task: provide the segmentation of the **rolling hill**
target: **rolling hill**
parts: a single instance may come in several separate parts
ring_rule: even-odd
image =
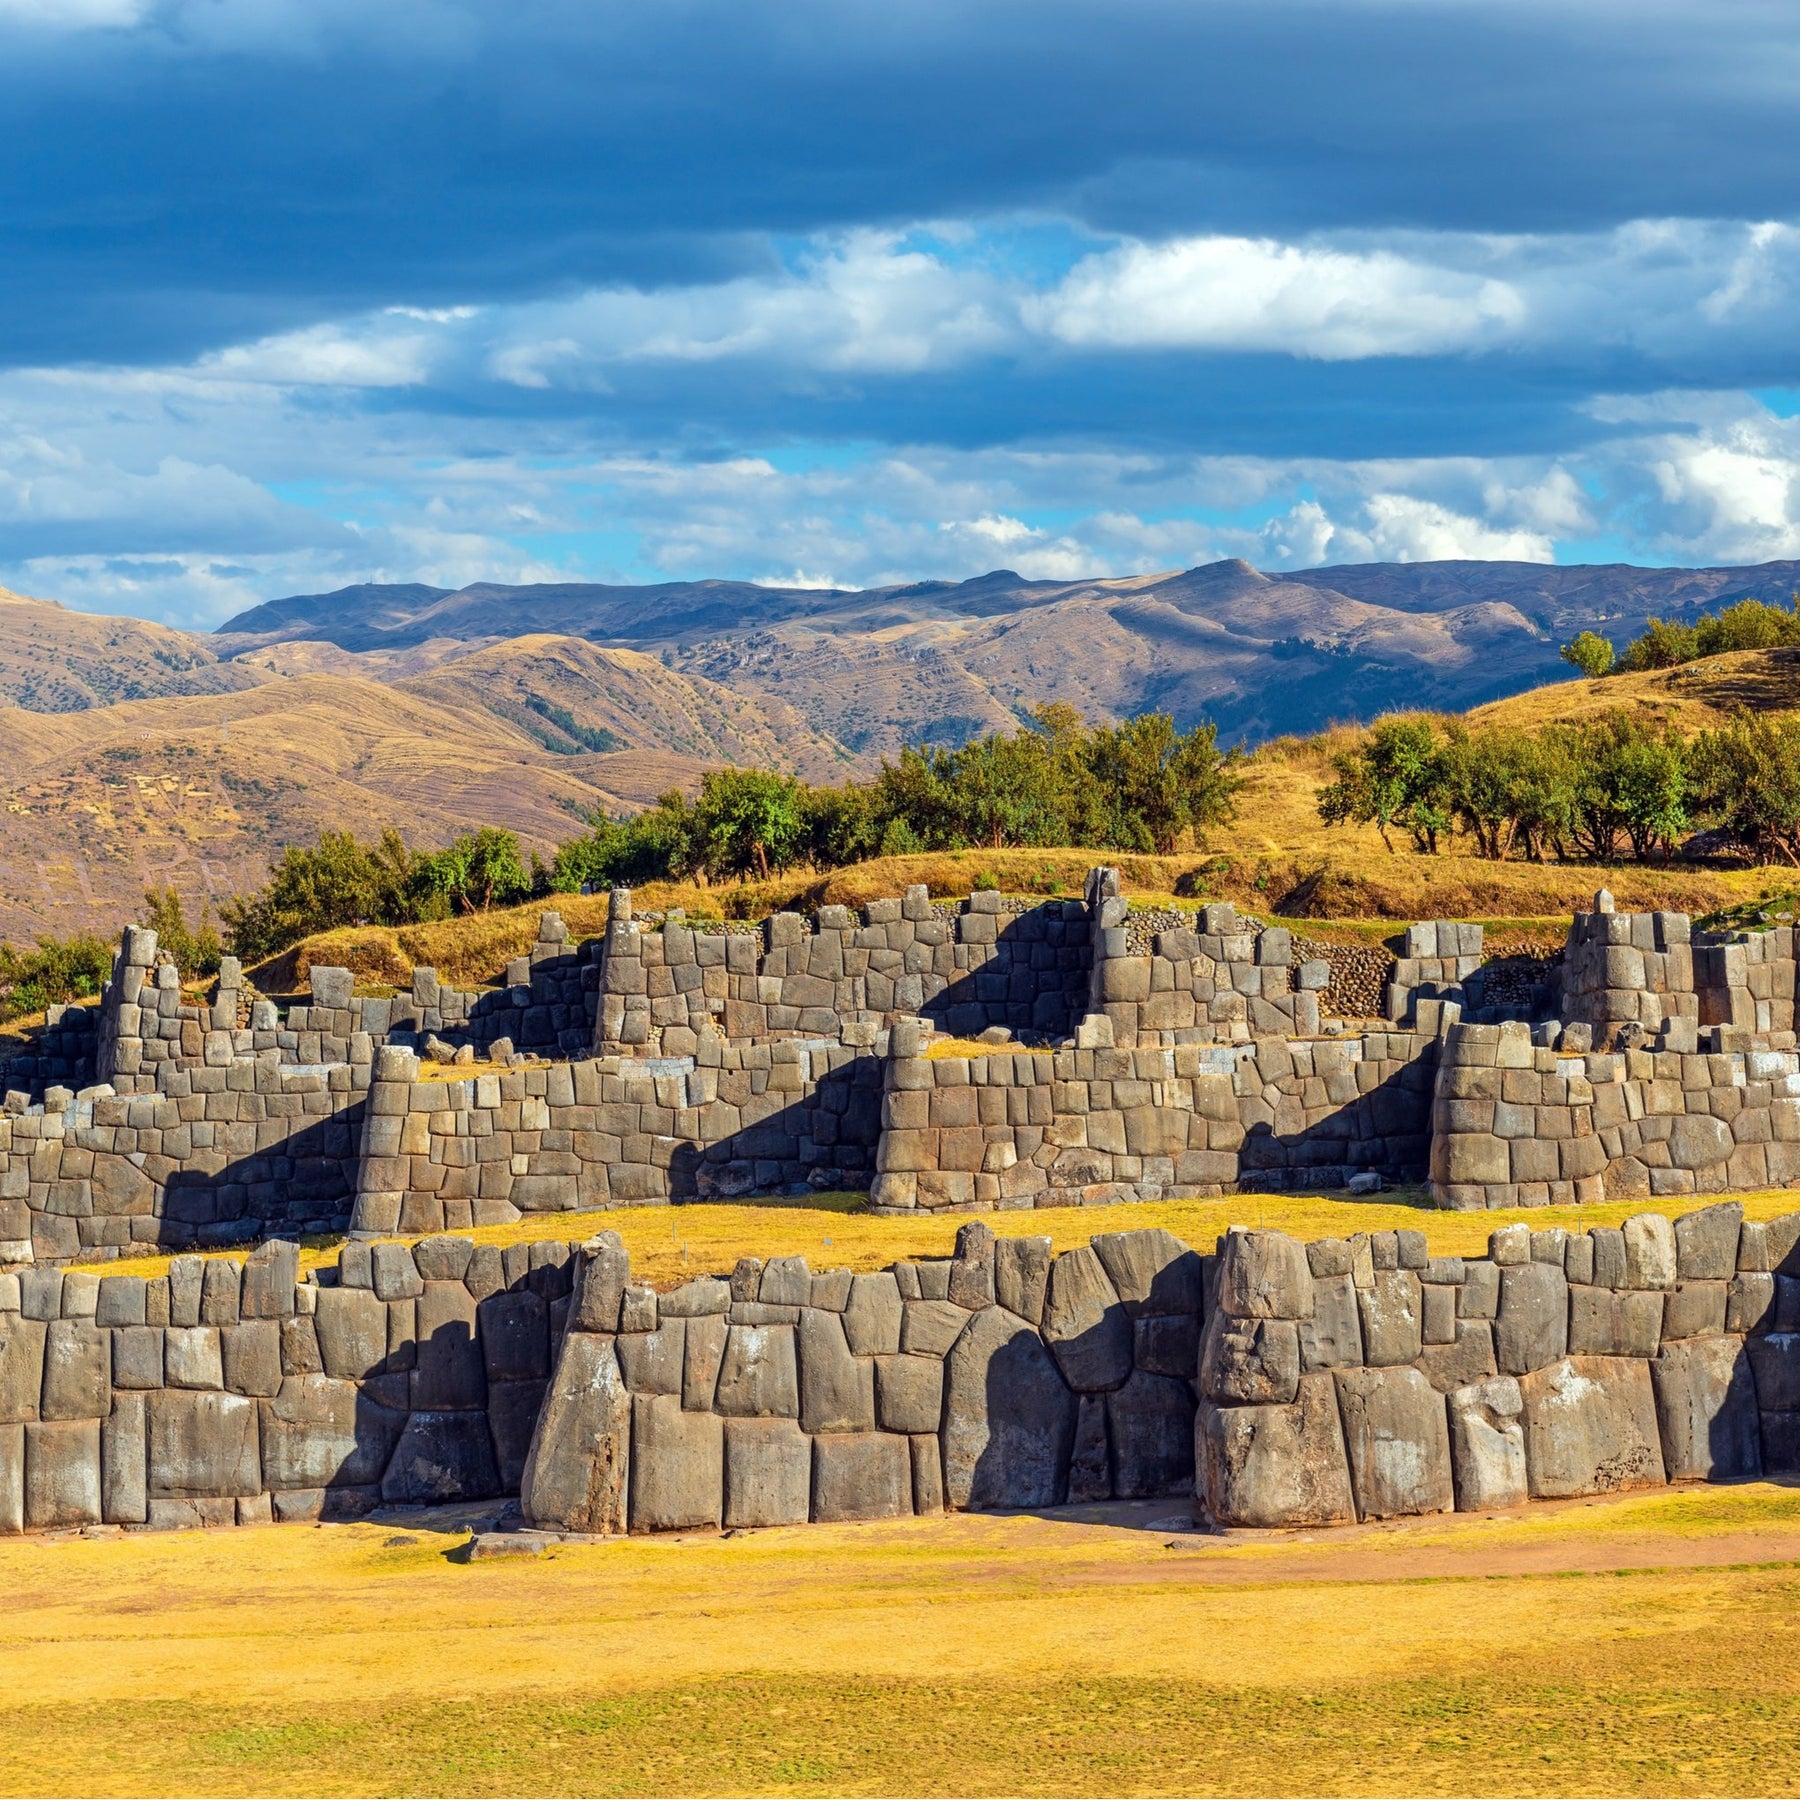
[[[923,582],[860,591],[793,589],[715,580],[630,587],[579,584],[455,589],[369,585],[273,602],[232,619],[212,639],[219,657],[242,660],[313,643],[390,659],[453,639],[484,644],[544,631],[656,654],[668,667],[792,706],[812,727],[867,760],[923,738],[949,743],[1007,724],[1034,703],[1062,699],[1099,718],[1166,707],[1184,724],[1210,718],[1228,741],[1248,743],[1413,704],[1457,711],[1520,692],[1560,675],[1559,645],[1587,626],[1621,639],[1637,633],[1650,613],[1679,617],[1747,594],[1784,599],[1800,584],[1800,562],[1710,571],[1463,562],[1347,567],[1271,575],[1230,560],[1189,570],[1117,579],[1036,582],[1002,570],[963,583]]]

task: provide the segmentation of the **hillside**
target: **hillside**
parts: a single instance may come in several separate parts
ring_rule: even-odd
[[[431,846],[482,824],[504,825],[541,853],[578,832],[591,811],[640,807],[671,786],[693,787],[706,767],[735,759],[833,776],[844,759],[792,717],[665,671],[650,659],[537,639],[511,673],[507,654],[461,659],[462,675],[426,677],[424,690],[334,674],[261,679],[256,687],[215,696],[137,701],[58,716],[0,708],[0,745],[10,768],[4,850],[0,850],[0,935],[17,943],[44,931],[113,930],[138,912],[146,885],[172,883],[192,904],[255,888],[282,844],[314,841],[322,828],[352,829],[365,837],[395,825],[415,844]],[[616,750],[591,753],[514,697],[547,691],[574,703],[579,681],[596,687],[585,716],[615,733]]]
[[[1800,708],[1800,648],[1723,653],[1667,670],[1613,675],[1597,681],[1580,679],[1558,682],[1471,711],[1470,725],[1501,725],[1534,729],[1553,722],[1570,723],[1597,717],[1620,708],[1692,731],[1721,724],[1739,710],[1772,711]]]
[[[239,692],[265,678],[241,662],[221,661],[216,646],[201,638],[138,620],[72,611],[52,601],[31,598],[0,588],[0,704],[40,713],[69,713],[148,697]]]
[[[1099,718],[1166,707],[1184,724],[1210,718],[1228,741],[1254,742],[1412,704],[1461,711],[1557,678],[1559,645],[1590,625],[1622,641],[1652,613],[1677,617],[1748,594],[1784,599],[1800,581],[1800,563],[1710,571],[1462,562],[1365,566],[1270,574],[1230,561],[1182,571],[1113,579],[1037,582],[1003,570],[961,583],[929,581],[862,591],[791,589],[719,580],[629,587],[569,583],[524,587],[365,586],[271,602],[229,621],[213,639],[219,656],[248,659],[309,642],[388,659],[454,638],[475,643],[546,632],[655,653],[673,668],[792,706],[813,727],[866,759],[924,738],[950,743],[1007,723],[1029,704],[1062,699]]]

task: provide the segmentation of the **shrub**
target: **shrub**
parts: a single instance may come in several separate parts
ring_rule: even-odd
[[[112,948],[92,934],[80,934],[66,939],[42,936],[32,951],[22,951],[0,942],[0,1022],[45,1011],[50,1005],[97,996],[111,972]]]
[[[1563,660],[1573,665],[1589,678],[1601,678],[1613,671],[1617,658],[1613,642],[1590,630],[1583,630],[1568,644],[1562,647],[1560,654]]]

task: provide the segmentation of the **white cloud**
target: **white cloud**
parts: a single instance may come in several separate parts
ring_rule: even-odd
[[[1438,354],[1482,348],[1516,336],[1527,311],[1520,293],[1506,282],[1381,251],[1361,252],[1213,235],[1158,244],[1133,243],[1087,257],[1049,294],[1025,302],[1025,317],[1049,335],[1075,346],[1282,352],[1325,359]]]

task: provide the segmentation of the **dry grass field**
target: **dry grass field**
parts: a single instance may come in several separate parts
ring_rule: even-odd
[[[8,1680],[0,1791],[23,1794],[1588,1794],[1792,1793],[1800,1783],[1792,1752],[1800,1690],[1800,1492],[1759,1483],[1313,1533],[1205,1535],[1186,1529],[1186,1502],[561,1546],[540,1557],[463,1563],[453,1516],[186,1535],[0,1541],[0,1661]]]

